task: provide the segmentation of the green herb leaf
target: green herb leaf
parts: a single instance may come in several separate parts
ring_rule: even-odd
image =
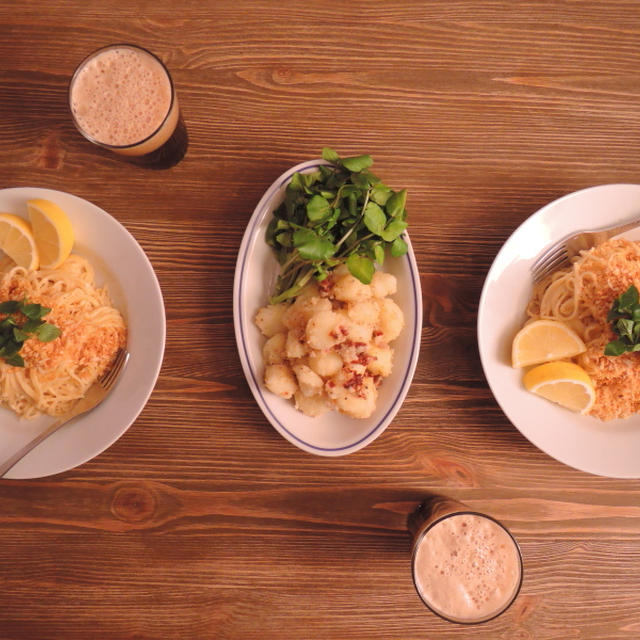
[[[322,178],[322,173],[318,169],[308,172],[302,173],[301,176],[303,183],[306,188],[305,190],[309,193],[309,188],[313,186],[316,182]]]
[[[347,259],[346,263],[350,273],[364,284],[369,284],[371,281],[376,268],[373,263],[369,258],[356,254],[351,254]]]
[[[392,257],[400,257],[404,255],[408,252],[408,246],[406,242],[402,238],[398,237],[393,242],[391,245],[390,250]]]
[[[405,210],[407,195],[407,189],[403,189],[397,193],[393,193],[388,200],[385,207],[387,214],[391,217],[396,217],[403,213],[404,208]]]
[[[287,190],[288,189],[295,192],[303,192],[305,185],[302,176],[299,172],[295,172],[292,177],[291,180],[287,186]]]
[[[340,158],[338,154],[332,149],[328,147],[324,147],[322,150],[322,158],[327,161],[333,164],[339,164]]]
[[[4,358],[5,363],[13,366],[20,367],[24,367],[25,365],[24,359],[18,353],[14,353],[13,355],[5,357]]]
[[[624,316],[624,314],[619,313],[617,309],[617,305],[615,302],[614,304],[607,314],[607,321],[610,322]]]
[[[318,260],[325,260],[333,256],[336,248],[333,243],[326,239],[319,236],[313,231],[309,229],[297,229],[293,235],[293,243],[300,255],[305,260],[315,261]]]
[[[619,296],[618,301],[617,307],[619,312],[624,313],[632,313],[633,308],[638,304],[639,298],[639,293],[637,288],[632,284],[624,293]]]
[[[16,343],[22,343],[29,338],[29,334],[23,330],[17,327],[13,327],[13,338]]]
[[[373,165],[373,159],[368,155],[360,155],[342,159],[341,164],[348,170],[354,173],[357,173]]]
[[[368,175],[364,173],[351,173],[351,179],[352,183],[362,192],[366,192],[371,186],[371,182]]]
[[[292,232],[283,232],[276,236],[278,244],[282,247],[288,248],[293,246],[292,241]]]
[[[26,298],[22,301],[5,301],[0,304],[0,308],[17,315],[9,315],[0,322],[0,357],[8,364],[15,366],[24,366],[24,360],[18,354],[25,341],[35,335],[42,341],[50,341],[61,335],[60,329],[52,324],[46,323],[41,319],[52,310],[37,303],[29,303]],[[21,316],[17,314],[23,314],[28,319],[20,325]]]
[[[27,318],[36,320],[40,319],[49,313],[52,310],[36,303],[30,304],[26,303],[20,304],[20,310]]]
[[[384,229],[386,222],[386,216],[380,206],[374,202],[369,202],[366,207],[364,213],[364,218],[363,218],[365,226],[373,233],[377,235],[381,235]]]
[[[384,248],[380,244],[376,244],[373,248],[374,256],[374,260],[381,266],[384,264],[385,254]]]
[[[5,343],[0,350],[0,357],[6,358],[10,357],[19,351],[23,343],[19,343],[10,338]]]
[[[268,245],[272,247],[276,247],[275,231],[276,233],[277,225],[280,220],[274,217],[270,221],[267,227],[265,238]]]
[[[607,344],[604,351],[605,355],[616,356],[629,351],[640,351],[640,306],[638,289],[632,284],[628,289],[615,299],[607,316],[607,320],[612,323],[611,328],[620,338]]]
[[[18,301],[11,300],[0,303],[0,313],[5,314],[10,314],[17,313],[20,307],[20,302]]]
[[[608,356],[618,356],[628,351],[629,347],[625,343],[620,340],[615,340],[610,342],[606,345],[604,350],[604,354]]]
[[[371,200],[381,206],[385,206],[388,201],[392,195],[392,190],[388,187],[381,183],[379,183],[373,187],[371,191]]]
[[[628,339],[630,343],[633,343],[633,328],[634,324],[633,320],[625,318],[621,318],[617,320],[615,327],[617,333],[622,337]]]
[[[407,228],[408,224],[402,220],[396,219],[392,219],[385,229],[379,234],[384,240],[388,242],[392,242]]]
[[[40,325],[41,325],[45,322],[42,320],[27,320],[21,327],[24,332],[29,333],[34,333]]]
[[[306,208],[308,219],[313,222],[321,221],[326,218],[331,214],[332,210],[331,206],[327,199],[320,195],[313,195],[307,204]]]
[[[38,338],[42,342],[50,342],[54,340],[62,334],[59,328],[49,323],[43,323],[37,328],[35,332]]]

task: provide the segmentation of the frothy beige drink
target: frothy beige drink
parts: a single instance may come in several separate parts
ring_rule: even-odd
[[[111,45],[92,54],[78,67],[71,82],[69,93],[70,108],[76,125],[82,134],[94,143],[125,155],[134,156],[145,156],[154,152],[170,142],[179,122],[179,110],[177,98],[168,71],[158,58],[144,49],[133,45]]]
[[[435,497],[422,504],[419,510],[410,517],[409,525],[414,537],[412,569],[415,586],[422,600],[436,613],[450,621],[469,624],[483,622],[500,614],[513,602],[519,591],[522,579],[522,561],[518,545],[508,531],[498,522],[487,516],[467,511],[464,505],[441,497]]]

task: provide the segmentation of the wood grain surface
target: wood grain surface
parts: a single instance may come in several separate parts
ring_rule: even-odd
[[[37,186],[72,192],[104,208],[135,236],[155,267],[165,298],[168,331],[165,360],[154,393],[135,424],[107,451],[72,471],[37,480],[0,482],[0,640],[391,639],[474,638],[492,640],[632,639],[640,637],[640,481],[596,477],[562,465],[532,446],[501,413],[486,383],[476,347],[476,313],[483,280],[497,251],[516,227],[543,204],[566,193],[597,184],[640,180],[640,5],[634,0],[589,1],[307,2],[288,0],[83,1],[0,0],[0,187]],[[399,414],[380,438],[356,454],[332,460],[305,454],[282,439],[263,417],[244,380],[234,340],[232,290],[236,256],[247,221],[262,193],[289,166],[316,157],[325,144],[344,154],[371,153],[377,174],[392,186],[409,188],[410,232],[421,274],[424,311],[421,353],[413,385]],[[427,492],[442,492],[505,521],[524,552],[525,578],[520,596],[508,613],[473,629],[443,622],[422,605],[411,582],[405,517]],[[96,47],[114,42],[136,42],[156,52],[171,69],[191,141],[186,159],[168,171],[136,168],[88,143],[73,128],[66,101],[67,85],[77,63]]]

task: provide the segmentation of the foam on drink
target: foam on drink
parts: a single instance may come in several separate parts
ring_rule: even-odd
[[[423,600],[437,613],[452,621],[469,623],[487,620],[502,612],[514,599],[520,587],[522,567],[519,551],[515,542],[506,530],[493,520],[478,514],[463,513],[446,517],[430,527],[418,541],[414,553],[413,570],[416,587]]]
[[[141,49],[123,46],[105,49],[87,60],[77,73],[73,81],[70,93],[71,109],[79,129],[98,143],[116,147],[133,145],[146,139],[159,129],[167,117],[172,106],[172,89],[170,79],[163,65],[152,55]],[[160,143],[170,136],[175,126],[173,122],[173,127]]]

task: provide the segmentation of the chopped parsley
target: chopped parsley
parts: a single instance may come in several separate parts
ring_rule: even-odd
[[[614,301],[612,307],[607,316],[607,321],[612,323],[611,328],[619,337],[605,345],[604,354],[610,356],[618,356],[624,353],[640,351],[640,303],[638,290],[633,284]]]
[[[22,302],[14,300],[0,302],[0,315],[6,315],[0,322],[0,357],[7,364],[18,367],[25,367],[24,359],[19,353],[25,341],[30,338],[35,336],[42,342],[50,342],[57,338],[61,333],[60,329],[54,325],[46,322],[42,319],[52,310],[37,303],[31,303],[25,298]]]

